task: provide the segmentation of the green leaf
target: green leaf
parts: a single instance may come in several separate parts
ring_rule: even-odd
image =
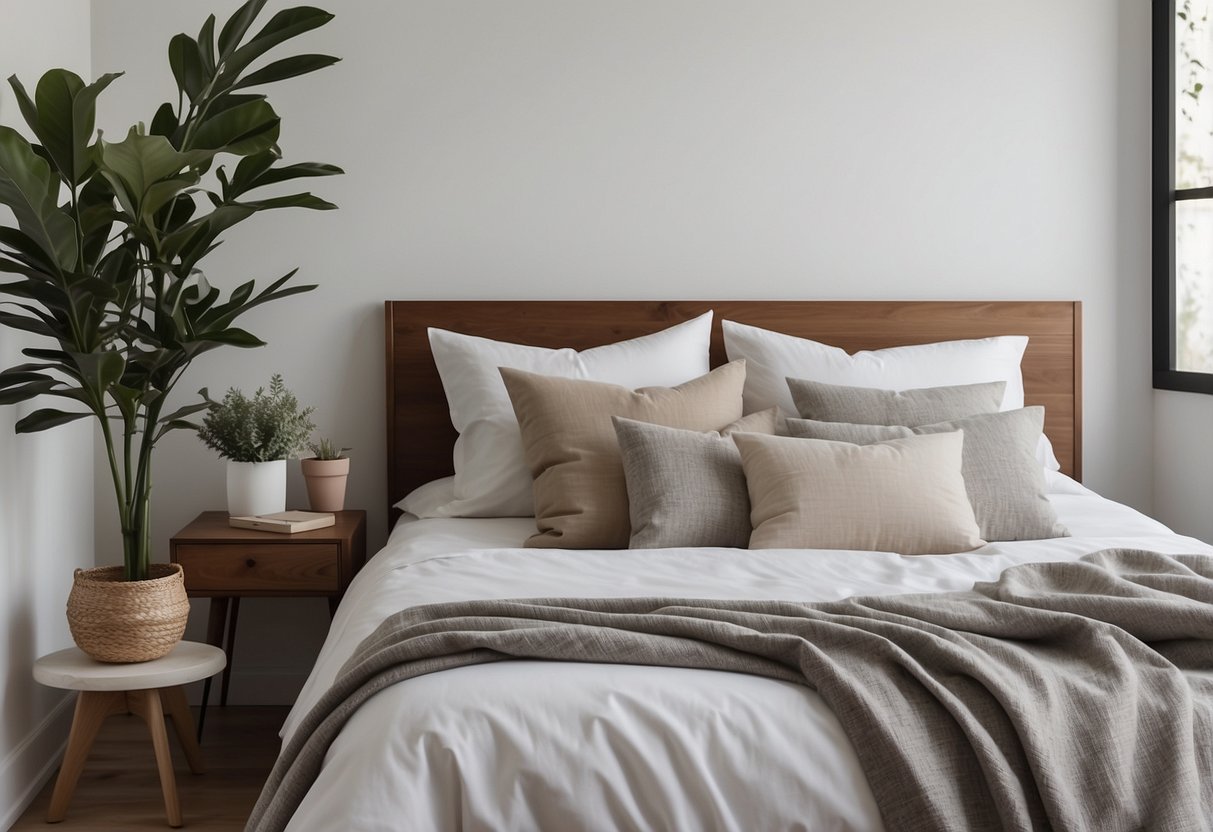
[[[0,225],[0,246],[5,246],[10,250],[4,253],[22,263],[46,273],[55,272],[55,267],[40,246],[28,235],[17,229]]]
[[[95,164],[94,154],[90,144],[93,138],[95,127],[96,102],[101,92],[124,73],[109,73],[103,75],[93,83],[85,86],[75,97],[72,102],[72,120],[75,185],[87,178]]]
[[[52,350],[37,348],[26,348],[21,351],[23,355],[33,358],[45,361],[51,361],[61,365],[68,366],[71,360],[67,353],[61,350]],[[73,372],[75,371],[74,364],[70,365]]]
[[[83,89],[84,83],[78,75],[65,69],[52,69],[43,74],[36,87],[35,98],[38,114],[38,124],[37,135],[58,169],[69,183],[75,183],[74,132],[72,122],[72,102],[76,94]]]
[[[223,344],[245,348],[252,348],[264,346],[265,342],[245,330],[236,328],[229,328],[224,330],[199,334],[198,341],[216,344]]]
[[[180,257],[182,263],[188,269],[192,267],[221,232],[255,214],[255,209],[237,204],[220,206],[208,214],[194,219],[162,240],[162,250],[168,257]]]
[[[160,427],[155,436],[154,441],[157,441],[167,433],[173,430],[200,430],[202,426],[198,423],[183,419],[174,419],[170,420],[161,420]]]
[[[199,44],[185,33],[179,33],[170,40],[168,52],[170,67],[179,89],[193,102],[203,90],[209,79],[205,70]]]
[[[186,190],[198,184],[199,176],[191,173],[190,175],[162,180],[151,185],[145,194],[139,210],[141,219],[149,223],[153,215],[165,205],[174,200]]]
[[[40,370],[23,369],[29,367],[42,367],[46,365],[31,365],[27,364],[12,368],[0,373],[0,389],[5,389],[30,382],[45,381],[55,381]]]
[[[178,152],[165,137],[141,135],[134,126],[124,140],[118,143],[101,142],[101,170],[114,188],[116,194],[126,210],[138,218],[142,213],[142,204],[153,185],[163,180],[175,177],[182,171],[211,156],[211,152],[201,151]]]
[[[274,168],[258,178],[256,183],[258,187],[304,177],[314,177],[344,174],[344,170],[338,166],[321,163],[305,162]]]
[[[32,268],[16,260],[4,256],[0,256],[0,272],[24,275],[30,277],[38,277],[41,273],[37,270]],[[0,293],[2,293],[4,284],[0,284]]]
[[[193,138],[192,147],[217,152],[227,152],[239,155],[247,155],[261,151],[274,145],[279,135],[280,119],[265,99],[254,99],[217,113],[201,123]]]
[[[112,83],[121,73],[103,75],[95,83],[87,85],[74,73],[61,69],[52,69],[44,74],[37,85],[36,94],[37,122],[35,132],[45,149],[46,154],[65,181],[74,186],[85,180],[94,166],[90,146],[95,126],[96,101],[102,91]]]
[[[253,22],[265,5],[266,0],[248,0],[224,25],[221,30],[218,42],[219,56],[226,57],[235,49]]]
[[[296,207],[317,210],[331,210],[336,208],[337,206],[310,193],[301,193],[262,200],[244,201],[239,204],[251,207],[257,210],[267,210],[290,207]]]
[[[209,409],[211,405],[207,401],[196,403],[184,406],[168,414],[161,417],[161,421],[169,421],[181,419]]]
[[[319,163],[306,162],[274,168],[269,166],[277,159],[277,154],[267,151],[265,153],[243,158],[237,167],[227,197],[232,200],[253,189],[299,178],[335,175],[345,173],[337,166]]]
[[[171,138],[179,126],[177,115],[172,105],[168,102],[163,102],[156,112],[149,128],[149,134],[163,136],[167,138]]]
[[[0,293],[20,298],[36,301],[49,310],[56,311],[67,311],[68,307],[66,298],[60,286],[37,279],[32,278],[24,280],[0,284]]]
[[[14,329],[29,332],[41,336],[55,338],[56,332],[43,321],[39,319],[6,312],[0,312],[0,325]]]
[[[36,105],[16,75],[12,75],[8,79],[10,86],[13,90],[24,119],[36,136],[40,128]]]
[[[49,408],[45,408],[32,412],[17,422],[14,429],[18,433],[31,433],[45,430],[74,421],[91,416],[90,412],[67,412]]]
[[[126,366],[126,361],[122,354],[113,350],[84,353],[68,353],[79,371],[81,380],[98,394],[98,398],[111,386],[121,379]]]
[[[211,100],[207,112],[208,118],[235,107],[254,101],[266,101],[267,95],[259,93],[225,93]]]
[[[213,77],[216,67],[215,40],[215,25],[216,21],[215,14],[211,14],[204,23],[196,39],[199,47],[199,52],[204,69],[209,77]]]
[[[48,261],[64,271],[70,271],[75,268],[77,256],[74,225],[70,217],[60,209],[56,203],[60,182],[52,173],[47,162],[35,154],[28,141],[11,128],[0,126],[0,204],[8,205],[16,217],[20,230],[35,242]]]
[[[272,148],[267,150],[243,157],[234,170],[229,188],[225,190],[225,197],[233,199],[253,186],[257,179],[270,169],[279,156]]]
[[[327,24],[335,16],[328,12],[314,7],[297,7],[279,11],[270,20],[248,43],[234,51],[224,62],[223,75],[234,78],[254,61],[279,44],[299,35]]]
[[[40,396],[54,393],[56,389],[64,384],[54,380],[41,380],[22,385],[0,389],[0,405],[10,405],[29,400]]]
[[[325,68],[339,61],[337,57],[319,54],[306,54],[283,59],[271,63],[247,76],[233,85],[231,89],[239,89],[283,80],[299,76]]]
[[[121,287],[133,282],[138,272],[138,266],[135,253],[132,249],[132,245],[124,245],[106,254],[96,272],[99,278],[110,286]]]
[[[124,422],[134,424],[139,404],[143,394],[142,390],[116,383],[109,388],[108,393],[117,406]]]
[[[294,269],[275,281],[247,302],[235,303],[233,298],[226,303],[215,307],[210,314],[204,316],[200,323],[208,328],[226,327],[239,316],[252,309],[265,303],[314,290],[317,285],[303,285],[286,288],[282,288],[299,270]]]
[[[171,232],[183,226],[190,221],[197,208],[197,204],[189,193],[181,193],[175,197],[167,214],[163,219],[161,226],[165,231]]]

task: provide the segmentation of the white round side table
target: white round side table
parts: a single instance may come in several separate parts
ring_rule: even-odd
[[[102,723],[109,715],[132,713],[140,717],[149,727],[157,764],[169,826],[180,828],[182,821],[164,718],[170,717],[192,772],[202,774],[203,766],[183,685],[213,676],[224,668],[227,659],[220,648],[182,640],[167,656],[152,661],[132,664],[112,664],[95,661],[74,646],[39,658],[34,664],[33,677],[43,685],[79,691],[68,742],[47,815],[47,823],[63,821],[88,753]]]

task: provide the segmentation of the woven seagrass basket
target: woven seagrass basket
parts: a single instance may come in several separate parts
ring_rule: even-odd
[[[76,645],[89,656],[101,662],[126,663],[149,661],[166,655],[182,639],[189,612],[189,602],[184,588],[183,571],[179,564],[152,564],[146,581],[125,581],[123,566],[76,570],[67,606],[68,623]]]

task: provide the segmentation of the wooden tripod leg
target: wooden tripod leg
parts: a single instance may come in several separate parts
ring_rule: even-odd
[[[56,823],[64,819],[81,772],[95,738],[103,722],[110,714],[126,712],[126,695],[122,692],[81,691],[77,698],[73,721],[64,758],[54,789],[46,819],[48,823]]]
[[[176,787],[170,748],[165,723],[165,717],[159,691],[154,689],[132,693],[132,697],[137,696],[141,699],[140,708],[149,728],[156,759],[159,776],[164,799],[168,824],[174,828],[182,826],[182,816]]]
[[[205,769],[200,749],[193,731],[193,722],[183,686],[173,686],[159,690],[164,709],[171,719],[181,747],[194,774],[204,773]]]

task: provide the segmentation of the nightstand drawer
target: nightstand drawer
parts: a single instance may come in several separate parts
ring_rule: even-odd
[[[339,545],[320,543],[313,544],[291,543],[235,547],[230,545],[178,544],[176,548],[176,561],[184,567],[186,591],[267,591],[332,593],[339,589]]]

